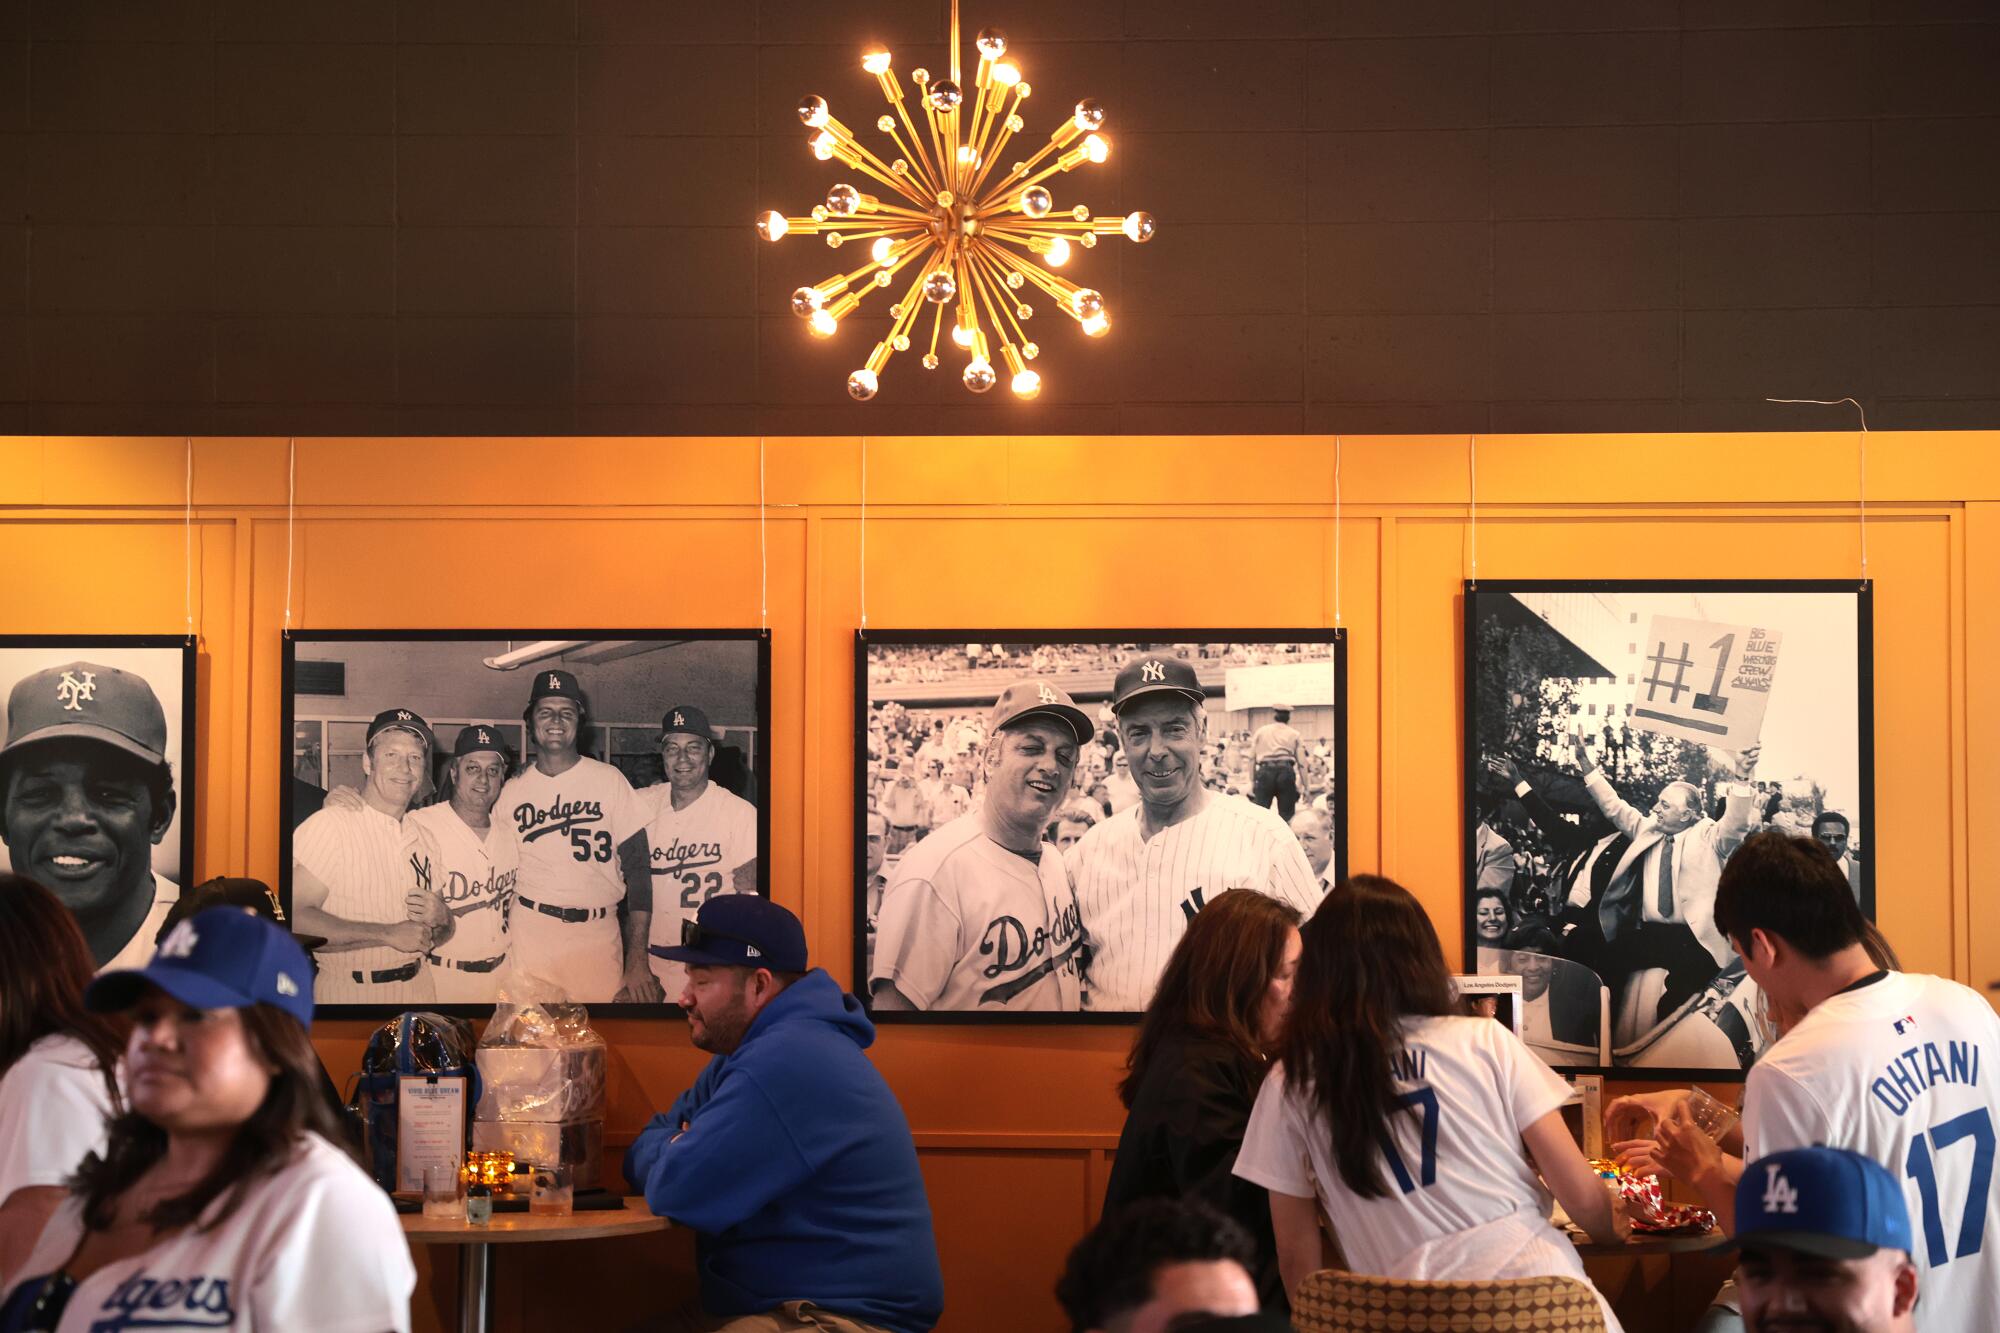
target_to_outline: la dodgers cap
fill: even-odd
[[[1736,1235],[1714,1248],[1721,1251],[1768,1245],[1833,1259],[1864,1258],[1882,1249],[1914,1251],[1908,1208],[1898,1182],[1880,1163],[1850,1150],[1816,1146],[1776,1152],[1747,1165],[1736,1189]]]
[[[463,726],[458,733],[453,746],[453,757],[458,758],[474,753],[491,751],[506,757],[507,749],[504,733],[497,728],[485,723],[474,723]]]
[[[569,672],[557,669],[547,669],[536,672],[528,705],[530,710],[543,698],[556,697],[571,699],[580,709],[586,709],[584,694],[575,676]]]
[[[429,749],[435,750],[435,738],[426,720],[410,709],[388,709],[377,714],[367,728],[364,744],[371,743],[381,733],[392,730],[406,731],[422,740]]]
[[[150,763],[166,764],[167,727],[163,708],[150,685],[142,677],[115,667],[79,660],[28,675],[14,685],[8,700],[4,755],[26,745],[68,738],[87,739],[105,743]]]
[[[1079,745],[1088,742],[1095,733],[1089,717],[1077,706],[1069,694],[1045,682],[1031,679],[1015,682],[999,695],[989,713],[988,731],[995,732],[1030,718],[1047,717],[1058,721],[1071,731]]]
[[[1137,658],[1118,673],[1114,681],[1112,705],[1113,713],[1121,713],[1133,700],[1152,693],[1173,692],[1199,704],[1206,699],[1193,667],[1178,657],[1156,655]]]
[[[694,921],[683,922],[680,946],[652,946],[648,951],[660,958],[698,966],[738,966],[769,969],[775,972],[803,972],[809,969],[805,937],[801,921],[789,911],[757,893],[724,893],[711,898],[701,906]]]
[[[176,925],[158,945],[154,958],[143,968],[104,972],[86,990],[86,1006],[97,1012],[119,1012],[134,1006],[148,983],[195,1009],[241,1008],[260,1003],[274,1005],[310,1028],[313,1012],[313,973],[303,950],[287,931],[246,908],[216,907],[200,912]]]
[[[663,743],[667,735],[678,733],[692,734],[714,743],[715,736],[704,711],[694,706],[682,705],[668,709],[663,716],[660,739]]]

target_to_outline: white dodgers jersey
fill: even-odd
[[[1009,1010],[1078,1011],[1083,935],[1078,908],[1058,852],[1042,843],[1038,861],[1007,849],[986,836],[980,812],[964,815],[928,835],[902,856],[882,897],[870,981],[887,980],[918,1009],[990,1012]]]
[[[1145,1009],[1168,958],[1194,914],[1222,892],[1236,888],[1253,889],[1285,901],[1309,917],[1325,893],[1290,829],[1273,810],[1256,806],[1241,797],[1209,794],[1201,811],[1144,839],[1140,826],[1141,806],[1130,806],[1089,830],[1065,855],[1091,949],[1085,980],[1085,1006],[1098,1011],[1135,1012]]]
[[[641,801],[653,801],[652,820],[647,826],[652,882],[652,917],[649,929],[649,944],[666,947],[679,946],[682,921],[693,919],[703,903],[715,895],[734,891],[733,872],[758,856],[758,819],[756,806],[710,780],[702,794],[683,809],[674,810],[669,784],[660,784],[637,793]],[[650,966],[662,984],[668,1002],[677,1002],[686,978],[684,965],[650,955]]]
[[[1854,1150],[1881,1163],[1903,1183],[1916,1247],[1913,1257],[1920,1273],[1916,1325],[1924,1333],[1989,1333],[2000,1308],[2000,1209],[1995,1190],[1996,1126],[1999,1122],[2000,1018],[1981,996],[1961,984],[1930,975],[1891,973],[1822,1001],[1767,1052],[1748,1074],[1743,1121],[1749,1159],[1787,1148],[1820,1144]]]
[[[404,822],[417,824],[430,838],[434,851],[434,887],[444,898],[454,917],[454,935],[433,951],[440,958],[471,961],[498,959],[507,952],[507,910],[519,868],[520,848],[512,823],[504,818],[493,818],[485,834],[473,831],[447,802],[410,812]]]
[[[617,848],[628,838],[645,827],[650,812],[618,768],[584,756],[560,775],[551,778],[534,765],[508,780],[493,811],[494,820],[512,820],[521,847],[516,892],[534,903],[571,908],[614,907],[626,894]]]

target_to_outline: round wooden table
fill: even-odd
[[[1705,1252],[1725,1238],[1719,1230],[1695,1234],[1679,1233],[1664,1235],[1636,1233],[1625,1243],[1603,1244],[1572,1234],[1571,1240],[1583,1258],[1626,1258],[1653,1255]]]
[[[665,1231],[670,1222],[651,1213],[642,1196],[625,1197],[622,1210],[596,1210],[557,1215],[522,1212],[495,1213],[489,1225],[473,1226],[460,1219],[442,1220],[409,1213],[399,1216],[407,1240],[415,1244],[463,1246],[460,1267],[460,1328],[463,1333],[485,1333],[489,1326],[488,1281],[491,1245],[587,1240]]]

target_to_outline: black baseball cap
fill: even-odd
[[[662,743],[669,734],[684,733],[699,736],[713,744],[716,738],[704,711],[691,705],[682,705],[671,708],[663,715],[660,739]]]
[[[508,752],[504,734],[497,728],[485,723],[466,724],[459,730],[453,748],[453,757],[457,758],[479,752],[495,752],[505,758]]]
[[[555,697],[568,699],[575,703],[580,711],[587,711],[587,706],[583,692],[576,678],[572,673],[559,669],[537,670],[527,707],[531,711],[537,703],[546,698]]]
[[[112,746],[150,764],[166,765],[167,725],[163,708],[150,685],[138,675],[103,664],[79,661],[29,674],[14,685],[8,701],[3,755],[23,746],[67,738],[88,739]]]
[[[1184,660],[1174,656],[1152,655],[1137,658],[1118,673],[1114,681],[1112,705],[1113,713],[1121,713],[1133,700],[1150,694],[1165,692],[1177,694],[1196,704],[1202,703],[1207,698],[1199,683],[1194,668]]]
[[[797,916],[757,893],[724,893],[711,898],[701,906],[695,920],[682,922],[682,943],[678,946],[651,946],[649,952],[659,958],[699,966],[732,966],[770,969],[775,972],[804,972],[809,968],[804,930]]]
[[[368,726],[364,744],[371,743],[381,733],[392,730],[402,730],[418,737],[429,750],[435,750],[435,738],[426,720],[410,709],[389,709],[377,714]]]

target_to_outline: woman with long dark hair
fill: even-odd
[[[287,932],[244,911],[212,908],[175,926],[145,969],[106,973],[86,993],[92,1010],[131,1013],[134,1025],[125,1050],[129,1110],[112,1123],[106,1150],[86,1160],[67,1199],[49,1222],[0,1311],[0,1332],[151,1326],[232,1330],[331,1329],[408,1330],[415,1275],[406,1243],[388,1199],[336,1143],[341,1130],[319,1092],[319,1068],[307,1034],[312,1012],[312,975],[304,953]]]
[[[67,1192],[67,1181],[87,1155],[103,1146],[106,1126],[119,1102],[116,1066],[124,1043],[122,1027],[109,1017],[86,1010],[83,997],[96,969],[91,951],[73,915],[52,892],[30,879],[0,872],[0,1291],[17,1271]]]
[[[1258,1284],[1267,1304],[1285,1294],[1279,1275],[1265,1190],[1231,1172],[1271,1052],[1287,1018],[1301,946],[1296,908],[1256,891],[1241,889],[1223,892],[1192,919],[1161,974],[1132,1048],[1119,1092],[1128,1112],[1104,1201],[1105,1215],[1144,1197],[1199,1198],[1242,1223],[1258,1244]]]
[[[1574,1247],[1550,1222],[1550,1191],[1595,1239],[1612,1242],[1625,1234],[1623,1211],[1586,1162],[1559,1113],[1570,1088],[1500,1023],[1472,1016],[1455,989],[1430,919],[1410,892],[1385,878],[1359,875],[1325,899],[1304,931],[1305,947],[1280,1057],[1260,1091],[1235,1171],[1269,1190],[1275,1238],[1287,1290],[1325,1263],[1313,1203],[1325,1208],[1354,1272],[1437,1281],[1556,1275],[1588,1281]],[[1603,1311],[1613,1333],[1619,1328],[1607,1305]]]

